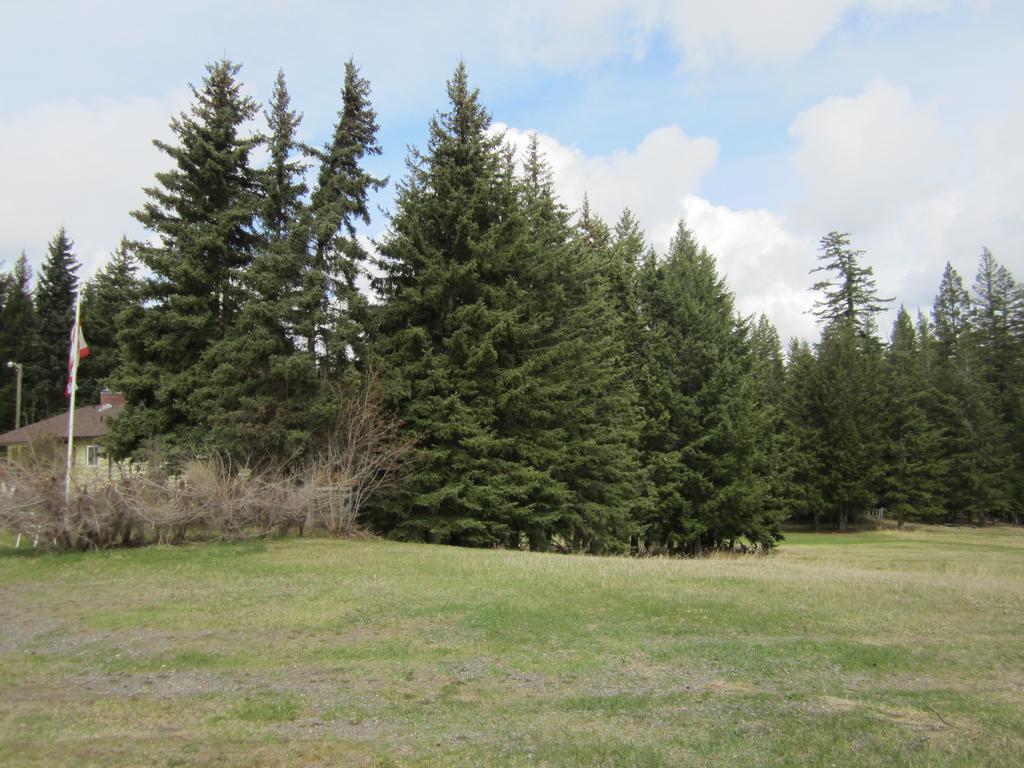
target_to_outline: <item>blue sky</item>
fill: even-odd
[[[56,227],[66,224],[88,273],[101,263],[123,233],[143,235],[128,214],[164,160],[149,144],[154,137],[166,137],[169,118],[188,105],[187,83],[200,81],[205,63],[225,55],[245,65],[241,75],[251,96],[265,100],[278,67],[284,68],[307,141],[322,141],[332,128],[344,62],[351,55],[372,84],[385,152],[374,170],[400,178],[407,144],[423,145],[428,117],[444,103],[444,81],[462,56],[487,106],[515,144],[537,131],[557,173],[560,193],[573,207],[585,192],[608,219],[627,205],[637,213],[660,250],[681,218],[714,250],[744,312],[767,312],[786,335],[814,336],[808,288],[817,239],[831,229],[849,230],[875,270],[881,290],[913,307],[930,304],[947,259],[970,279],[983,244],[1024,280],[1024,3],[1005,0],[720,0],[716,4],[691,0],[523,0],[512,5],[459,2],[421,4],[262,0],[247,2],[0,2],[5,30],[0,89],[0,256],[8,264],[23,248],[37,265]],[[379,237],[386,224],[379,215],[365,234]],[[390,206],[390,189],[376,202]]]

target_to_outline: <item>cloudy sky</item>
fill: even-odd
[[[373,170],[400,178],[407,145],[424,146],[427,118],[444,103],[444,82],[461,56],[495,119],[515,144],[535,130],[555,170],[564,202],[575,208],[587,191],[595,208],[612,221],[626,205],[640,217],[656,247],[662,250],[680,218],[714,251],[743,312],[767,312],[785,336],[815,337],[808,287],[819,238],[832,229],[848,231],[874,267],[880,290],[913,308],[930,305],[946,260],[971,279],[983,245],[1024,281],[1024,4],[1017,0],[521,0],[515,3],[282,0],[148,2],[0,0],[4,30],[0,92],[0,259],[9,264],[23,248],[37,265],[53,232],[64,223],[87,273],[101,265],[122,234],[143,235],[129,215],[164,160],[150,142],[168,136],[169,117],[188,105],[188,83],[201,80],[205,63],[225,55],[243,64],[242,77],[251,96],[266,101],[277,68],[284,68],[295,106],[304,112],[303,139],[323,142],[333,127],[345,60],[351,56],[371,82],[385,153]],[[379,215],[366,233],[377,237],[386,225]],[[385,209],[392,203],[389,189],[376,202]]]

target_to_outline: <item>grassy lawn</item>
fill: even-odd
[[[959,766],[1024,765],[1024,530],[925,529],[838,535],[791,534],[778,554],[766,559],[632,560],[470,550],[371,541],[287,540],[66,555],[35,555],[0,544],[0,765],[314,765]]]

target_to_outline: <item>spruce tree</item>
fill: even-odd
[[[936,359],[932,380],[937,396],[933,420],[943,433],[942,454],[947,466],[946,479],[942,493],[947,521],[982,522],[995,511],[1009,511],[1011,489],[1004,471],[1009,460],[1007,443],[994,392],[984,377],[975,335],[971,326],[971,318],[976,312],[958,273],[947,263],[933,307]]]
[[[942,452],[942,436],[929,414],[933,409],[933,399],[925,367],[925,353],[921,346],[921,338],[905,308],[901,307],[895,320],[886,357],[885,413],[886,417],[885,478],[882,502],[901,527],[906,520],[936,521],[942,518],[942,494],[947,468]]]
[[[997,392],[1002,394],[1012,387],[1016,364],[1019,352],[1018,340],[1014,335],[1015,304],[1018,299],[1017,287],[1010,272],[998,263],[990,251],[985,247],[980,258],[974,285],[974,299],[970,316],[970,328],[979,356],[979,361],[984,377]]]
[[[356,286],[369,257],[357,236],[357,225],[370,223],[369,194],[386,185],[387,179],[373,176],[364,166],[367,159],[382,154],[377,135],[376,114],[370,102],[370,86],[350,59],[346,64],[341,108],[331,141],[323,149],[311,151],[320,167],[309,205],[309,218],[311,255],[304,277],[301,305],[304,314],[301,331],[306,340],[306,349],[315,354],[322,373],[334,375],[342,373],[363,356],[367,302]]]
[[[823,474],[821,487],[825,505],[838,531],[846,531],[851,526],[855,529],[860,516],[877,505],[880,499],[884,478],[883,458],[884,438],[884,421],[881,349],[875,337],[865,337],[850,323],[841,321],[825,327],[818,345],[813,383],[812,410],[819,430]]]
[[[824,272],[825,276],[813,284],[812,289],[823,294],[822,298],[815,302],[814,315],[825,324],[841,322],[850,323],[863,334],[869,335],[873,332],[872,317],[882,311],[893,298],[880,298],[877,292],[872,268],[861,263],[864,252],[850,247],[850,234],[832,231],[821,239],[819,249],[819,266],[813,269],[812,273]]]
[[[237,77],[240,66],[224,59],[209,65],[201,86],[192,88],[194,101],[189,110],[170,122],[177,143],[154,142],[173,162],[172,169],[156,174],[156,185],[145,189],[148,200],[134,215],[155,237],[150,243],[137,243],[136,254],[149,273],[142,283],[140,312],[121,334],[125,359],[114,379],[127,396],[130,408],[116,421],[111,443],[116,456],[137,451],[145,441],[162,435],[169,457],[198,449],[205,431],[201,411],[194,410],[193,394],[206,376],[200,362],[204,352],[224,335],[236,319],[243,296],[241,273],[250,265],[258,239],[254,224],[260,206],[258,176],[248,161],[260,137],[242,135],[244,124],[256,115],[257,104],[243,93]]]
[[[575,355],[558,352],[564,370],[559,378],[571,381],[569,407],[563,418],[567,459],[556,471],[572,491],[577,522],[573,540],[576,549],[599,551],[621,549],[638,531],[637,522],[644,515],[643,480],[638,441],[643,420],[631,350],[638,348],[639,321],[636,308],[637,256],[625,241],[613,242],[604,223],[583,206],[571,246],[572,259],[560,268],[571,310],[549,346],[555,348],[559,339],[573,340]],[[635,237],[640,233],[625,224],[624,236]],[[546,257],[542,250],[531,257],[535,262]]]
[[[113,374],[123,364],[118,336],[127,323],[132,311],[138,307],[140,283],[136,275],[137,263],[128,241],[124,237],[107,264],[83,289],[82,321],[90,349],[88,363],[82,366],[79,375],[78,401],[83,404],[98,404],[101,391],[110,385]]]
[[[322,421],[315,405],[321,389],[313,354],[303,347],[301,337],[303,317],[300,308],[304,275],[308,264],[305,170],[296,136],[302,117],[292,109],[283,72],[278,73],[267,112],[269,162],[259,175],[262,193],[259,215],[260,238],[251,265],[241,277],[243,297],[237,319],[223,336],[204,352],[201,365],[208,374],[192,396],[194,410],[210,427],[204,438],[205,445],[248,464],[288,462],[303,451],[311,431]]]
[[[681,224],[664,262],[646,261],[641,280],[641,304],[648,330],[641,393],[646,418],[641,443],[648,474],[650,505],[645,534],[648,543],[668,551],[693,553],[745,539],[755,546],[770,548],[779,536],[777,520],[766,514],[767,487],[757,473],[758,448],[763,436],[753,385],[747,324],[736,319],[732,296],[718,276],[712,256],[697,244],[690,232]]]
[[[32,273],[27,257],[23,251],[8,275],[4,275],[5,290],[0,311],[0,366],[3,366],[0,388],[0,429],[6,430],[15,428],[16,386],[15,370],[6,367],[7,362],[20,363],[23,367],[23,392],[21,424],[29,423],[34,415],[29,388],[37,373],[35,358],[37,327],[32,295]]]
[[[787,447],[791,455],[790,465],[792,470],[785,498],[785,506],[792,517],[811,520],[815,531],[820,531],[825,511],[824,488],[825,474],[821,423],[815,407],[815,399],[818,361],[807,341],[792,339],[788,349],[784,388],[782,398],[782,409],[784,417],[784,432],[789,438]]]
[[[607,272],[607,278],[612,299],[619,317],[626,351],[631,359],[638,362],[642,356],[643,334],[643,322],[640,311],[639,284],[641,264],[653,252],[646,239],[639,222],[627,207],[622,213],[614,228],[611,241]],[[638,365],[634,369],[634,378],[639,375],[640,369]]]
[[[988,249],[983,248],[974,285],[974,299],[971,317],[971,336],[977,351],[978,375],[984,383],[1000,423],[998,431],[991,435],[991,441],[1002,440],[998,450],[1010,458],[1003,472],[1011,498],[997,504],[989,513],[1001,519],[1019,519],[1024,492],[1024,438],[1018,432],[1024,424],[1024,380],[1021,375],[1024,346],[1017,326],[1021,312],[1021,293],[1011,273],[999,263]]]
[[[825,503],[839,530],[845,531],[851,523],[855,528],[859,516],[877,503],[882,493],[884,476],[882,464],[884,434],[882,374],[882,345],[875,334],[874,316],[891,300],[878,296],[871,268],[861,263],[863,252],[850,248],[849,234],[832,232],[821,239],[818,266],[811,273],[825,272],[825,276],[812,286],[824,295],[816,304],[815,315],[826,324],[818,345],[811,405],[820,432],[824,474],[820,487]]]
[[[38,285],[35,292],[35,310],[38,333],[32,377],[32,398],[35,418],[44,418],[66,410],[67,363],[69,352],[69,336],[74,320],[74,316],[79,264],[72,251],[73,245],[62,225],[49,245],[47,254],[40,271]]]
[[[933,306],[934,331],[936,342],[936,349],[940,359],[946,362],[957,363],[965,370],[971,369],[968,351],[969,341],[970,318],[973,312],[969,297],[959,273],[947,262]]]
[[[799,439],[787,417],[786,406],[786,370],[780,338],[776,329],[766,316],[761,314],[750,335],[752,392],[755,402],[755,413],[761,421],[759,428],[761,438],[758,442],[756,456],[756,473],[766,490],[764,504],[770,520],[779,521],[795,513],[803,494],[795,479],[798,468]]]
[[[532,525],[531,516],[536,499],[549,495],[550,482],[543,472],[523,463],[516,454],[516,440],[497,420],[498,397],[508,397],[518,378],[526,375],[509,356],[519,332],[523,305],[517,298],[514,251],[521,229],[513,167],[500,136],[490,134],[491,118],[468,83],[465,67],[460,62],[448,84],[449,109],[431,120],[427,152],[410,151],[408,177],[398,185],[396,206],[387,235],[380,244],[382,277],[375,283],[383,301],[376,314],[374,350],[389,401],[420,440],[416,468],[401,489],[379,504],[373,522],[400,538],[433,540],[466,545],[516,545]]]

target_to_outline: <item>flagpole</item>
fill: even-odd
[[[69,358],[71,362],[70,381],[67,452],[65,482],[65,498],[68,503],[71,499],[72,467],[73,457],[74,426],[78,368],[79,362],[79,345],[81,333],[80,324],[80,317],[82,294],[80,289],[76,298],[74,323],[71,336],[71,346],[69,352]]]

